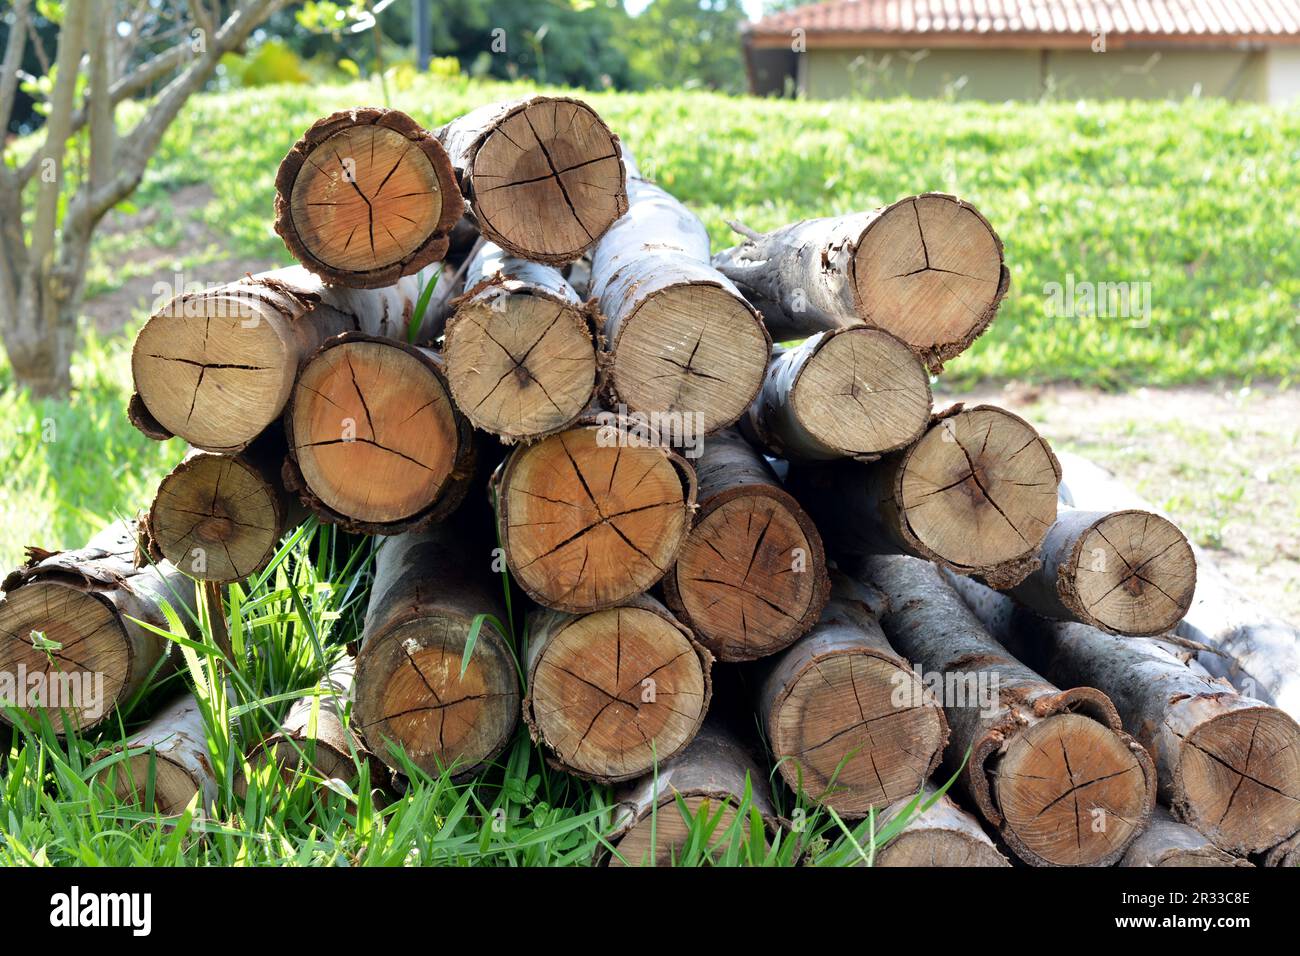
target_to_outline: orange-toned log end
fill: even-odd
[[[629,780],[651,770],[657,759],[661,764],[689,744],[702,722],[709,696],[708,659],[674,621],[645,607],[625,606],[591,613],[570,622],[548,643],[533,667],[530,694],[531,725],[536,735],[564,768],[581,776],[606,782]]]
[[[412,518],[435,506],[463,454],[461,429],[444,380],[433,358],[422,350],[393,341],[347,335],[331,341],[303,368],[286,418],[292,455],[311,496],[329,511],[355,523],[376,526]]]
[[[27,714],[45,713],[57,733],[86,730],[104,720],[115,705],[132,669],[133,647],[115,608],[106,598],[53,582],[35,582],[16,588],[0,601],[0,700]],[[7,720],[1,709],[0,720]]]
[[[640,818],[615,845],[618,852],[610,856],[609,865],[613,867],[653,865],[658,866],[670,866],[680,858],[691,837],[691,831],[674,798],[661,804],[654,814],[654,820],[648,813]],[[713,838],[710,845],[723,849],[724,837],[735,820],[735,809],[730,799],[708,794],[680,794],[692,818],[708,820],[712,828]],[[741,826],[749,826],[746,820]]]
[[[200,790],[200,784],[191,773],[182,766],[162,755],[150,752],[129,757],[109,768],[100,779],[111,787],[119,800],[140,802],[146,811],[154,811],[163,816],[178,816]]]
[[[641,593],[658,581],[670,568],[686,536],[690,509],[694,503],[694,481],[688,465],[677,455],[635,434],[608,425],[572,428],[514,452],[502,475],[498,523],[508,565],[522,588],[540,604],[576,613],[613,606]]]
[[[361,731],[375,754],[396,771],[404,768],[391,748],[400,746],[413,763],[434,777],[448,769],[456,776],[467,775],[501,753],[516,725],[519,711],[518,684],[513,661],[505,643],[489,623],[483,625],[462,676],[461,670],[471,619],[438,616],[418,618],[365,642],[357,657],[355,710]]]
[[[276,230],[298,261],[327,281],[359,288],[375,288],[388,285],[446,256],[450,231],[463,212],[464,204],[443,145],[407,115],[393,110],[367,108],[340,112],[317,121],[282,161],[276,180]]]
[[[910,794],[915,794],[926,779],[944,745],[947,731],[940,710],[926,699],[917,676],[897,664],[872,655],[848,651],[826,656],[807,667],[775,702],[769,720],[772,750],[784,779],[793,789],[801,786],[810,798],[848,816],[859,817]]]
[[[939,194],[924,194],[899,200],[876,216],[859,237],[853,258],[853,287],[858,312],[864,321],[897,335],[929,360],[933,369],[962,351],[989,325],[1009,285],[1009,274],[1004,266],[1002,243],[985,218],[973,207],[955,197]]]
[[[830,591],[821,541],[810,519],[781,493],[763,493],[762,486],[742,486],[749,493],[735,494],[701,514],[680,552],[676,565],[664,581],[669,604],[682,612],[700,641],[721,661],[747,661],[770,655],[788,646],[815,623]]]
[[[1002,833],[1019,856],[1036,865],[1078,866],[1107,865],[1116,861],[1141,828],[1151,807],[1153,782],[1131,741],[1085,715],[1055,714],[1031,726],[1011,739],[992,771],[994,799],[1004,818]]]
[[[508,115],[490,129],[476,151],[466,180],[473,211],[483,234],[516,256],[555,265],[571,262],[594,244],[627,209],[626,180],[617,138],[589,106],[568,98],[536,97]]]
[[[246,460],[233,456],[198,454],[184,461],[160,483],[149,513],[149,538],[164,558],[195,578],[222,583],[241,580],[263,568],[273,555],[285,528],[285,517],[278,491]]]

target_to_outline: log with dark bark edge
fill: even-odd
[[[1300,627],[1269,612],[1235,588],[1201,549],[1192,545],[1198,568],[1195,593],[1190,609],[1175,630],[1178,636],[1207,645],[1219,653],[1199,653],[1198,662],[1214,676],[1226,678],[1242,693],[1278,707],[1300,721]],[[1075,455],[1065,454],[1066,480],[1061,489],[1062,500],[1073,506],[1090,510],[1137,508],[1162,513],[1126,488],[1106,470]]]
[[[1147,827],[1133,842],[1118,865],[1122,867],[1252,867],[1250,862],[1219,849],[1197,830],[1174,819],[1165,807],[1158,805]]]
[[[646,595],[638,595],[615,607],[578,615],[542,608],[530,615],[524,717],[534,741],[544,747],[552,764],[572,774],[606,784],[634,779],[673,758],[691,742],[702,724],[710,701],[712,656],[660,603]]]
[[[872,460],[918,440],[930,421],[932,400],[927,371],[904,343],[882,330],[858,326],[816,334],[795,348],[776,351],[758,397],[742,420],[745,431],[777,457],[807,461],[829,460],[844,457]]]
[[[992,638],[934,565],[910,557],[888,555],[863,557],[855,573],[883,590],[889,603],[880,620],[892,645],[935,683],[943,681],[944,708],[952,733],[945,756],[945,773],[953,773],[970,752],[958,781],[976,808],[1018,857],[1033,865],[1109,865],[1117,861],[1151,814],[1156,792],[1156,771],[1144,747],[1124,732],[1114,706],[1102,692],[1090,687],[1058,688],[1014,658]]]
[[[457,777],[468,776],[494,759],[509,743],[519,716],[519,685],[514,656],[508,640],[490,620],[483,623],[462,678],[462,656],[475,616],[487,613],[504,623],[500,577],[491,573],[493,543],[467,515],[457,515],[422,532],[411,532],[383,540],[376,555],[374,585],[365,620],[363,642],[356,659],[352,726],[362,732],[371,750],[393,770],[404,771],[390,744],[404,747],[409,760],[433,776],[450,767]]]
[[[827,600],[830,586],[821,538],[811,519],[783,488],[763,457],[732,429],[710,435],[696,464],[699,507],[693,526],[673,567],[662,581],[668,605],[721,662],[751,660],[781,651],[814,625]]]
[[[144,325],[132,349],[132,369],[135,391],[128,410],[133,423],[148,436],[161,441],[175,435],[204,450],[233,454],[243,449],[281,415],[302,364],[330,336],[353,329],[386,336],[401,328],[403,339],[421,288],[438,274],[437,265],[392,286],[373,290],[353,290],[327,285],[300,266],[255,275],[211,290],[176,297]],[[431,334],[436,330],[437,313],[431,308],[420,331]]]
[[[97,779],[112,788],[119,799],[135,799],[145,804],[144,809],[166,816],[180,815],[197,795],[199,811],[205,810],[215,802],[217,785],[207,745],[207,738],[201,711],[195,697],[188,691],[159,712],[121,747],[115,748],[111,753],[143,751],[115,762],[101,771]]]
[[[142,524],[146,546],[156,560],[168,560],[196,579],[224,583],[242,580],[262,570],[273,557],[281,539],[307,515],[304,507],[282,487],[281,468],[286,449],[282,431],[273,426],[240,455],[221,455],[193,449],[161,482]]]
[[[709,235],[697,217],[668,193],[632,173],[628,182],[630,209],[608,232],[593,251],[590,295],[597,300],[605,321],[604,334],[612,357],[609,368],[611,403],[620,402],[633,412],[685,414],[706,433],[734,424],[757,396],[770,358],[771,340],[758,314],[730,281],[709,264]]]
[[[275,228],[296,260],[328,282],[361,288],[386,286],[444,257],[448,248],[448,236],[465,209],[447,153],[434,136],[401,111],[358,107],[316,120],[281,162],[276,179]]]
[[[417,529],[450,514],[463,499],[474,473],[475,447],[471,428],[452,402],[439,355],[396,340],[350,332],[328,340],[304,366],[283,418],[290,453],[284,467],[285,484],[325,521],[367,534],[394,534]]]
[[[5,597],[0,601],[0,674],[46,675],[48,685],[57,681],[60,694],[73,688],[74,678],[85,705],[79,709],[66,702],[72,727],[83,732],[107,719],[115,707],[130,701],[157,667],[165,665],[171,643],[136,622],[141,620],[161,629],[169,628],[160,605],[165,600],[186,623],[195,605],[195,585],[169,563],[135,565],[138,557],[134,522],[121,521],[96,534],[83,549],[57,552],[28,547],[26,564],[0,582]],[[46,711],[56,732],[66,732],[62,713],[53,708]],[[33,633],[44,635],[47,650],[34,645]],[[31,712],[38,708],[19,706],[17,710]]]
[[[609,855],[610,866],[669,865],[680,857],[690,833],[675,800],[679,795],[692,815],[705,814],[709,820],[718,819],[714,834],[716,842],[732,824],[745,795],[747,779],[750,793],[750,807],[758,811],[767,829],[777,826],[778,816],[771,799],[767,773],[744,747],[715,717],[706,721],[688,747],[654,772],[619,789],[615,794],[614,827],[608,838],[617,851]],[[740,824],[749,835],[748,818]]]
[[[1040,547],[1041,565],[1010,592],[1017,601],[1045,616],[1060,620],[1073,620],[1109,632],[1143,636],[1164,633],[1176,626],[1191,604],[1196,578],[1196,564],[1192,549],[1178,528],[1166,519],[1147,511],[1090,512],[1069,509],[1061,510]]]
[[[498,531],[508,566],[522,589],[539,604],[575,614],[619,605],[655,584],[670,569],[688,533],[696,496],[696,474],[684,458],[659,443],[656,433],[604,413],[531,445],[517,447],[493,479]]]
[[[513,255],[556,266],[579,258],[628,208],[619,140],[594,110],[582,101],[566,97],[532,96],[519,100],[487,105],[467,113],[439,129],[437,136],[447,151],[480,234]]]
[[[715,256],[713,263],[761,309],[775,339],[784,340],[863,322],[890,332],[910,345],[934,371],[968,347],[988,326],[1009,286],[1009,272],[1004,264],[1002,242],[984,217],[970,204],[946,194],[931,193],[906,197],[875,212],[801,221],[765,234],[742,230],[748,240]]]
[[[1300,832],[1269,849],[1260,859],[1263,866],[1272,868],[1279,867],[1300,867]]]
[[[775,763],[787,784],[846,817],[861,817],[903,797],[915,794],[942,758],[949,731],[939,701],[923,687],[908,661],[891,647],[874,616],[882,606],[880,593],[835,573],[832,596],[816,626],[784,652],[766,662],[757,693],[757,707]]]
[[[1160,797],[1180,820],[1189,824],[1224,849],[1239,855],[1264,850],[1300,830],[1300,726],[1283,711],[1236,693],[1227,682],[1212,678],[1179,647],[1157,639],[1111,635],[1083,624],[1046,620],[1014,604],[1010,598],[969,580],[953,577],[950,581],[989,631],[1016,656],[1062,686],[1085,685],[1098,688],[1112,700],[1127,731],[1148,749],[1156,765]]]
[[[977,575],[998,587],[1018,585],[1038,564],[1037,548],[1055,519],[1060,466],[1050,447],[1026,421],[1002,409],[985,405],[964,408],[959,404],[942,412],[919,441],[870,465],[847,461],[791,468],[787,485],[821,528],[829,550],[855,554],[903,553],[929,560],[963,574]]]
[[[904,829],[877,852],[874,862],[875,867],[1007,867],[1011,865],[986,833],[977,819],[944,793],[924,813],[918,812],[910,819]],[[889,820],[905,810],[915,797],[902,797],[883,812],[876,830],[888,824]],[[937,788],[927,782],[922,792],[922,805],[934,797]]]
[[[465,290],[446,329],[443,350],[447,375],[456,404],[475,426],[509,441],[536,438],[559,431],[574,422],[590,404],[597,388],[599,367],[595,337],[594,306],[584,305],[556,268],[509,256],[497,245],[484,244],[468,263],[464,279]]]

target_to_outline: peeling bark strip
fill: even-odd
[[[1147,829],[1136,838],[1118,865],[1123,867],[1252,867],[1248,861],[1217,848],[1203,835],[1192,827],[1176,821],[1165,807],[1157,805]]]
[[[608,784],[633,779],[674,757],[688,745],[701,726],[710,700],[712,657],[657,600],[641,594],[622,605],[578,616],[543,608],[530,615],[527,668],[528,690],[523,703],[523,715],[534,741],[547,749],[555,766],[578,776]]]
[[[327,341],[303,368],[284,419],[290,457],[285,466],[285,484],[326,521],[367,534],[395,534],[423,526],[452,512],[464,498],[474,465],[472,430],[452,404],[439,357],[432,351],[360,333],[347,333]]]
[[[497,245],[484,244],[468,264],[465,277],[466,292],[456,303],[455,314],[447,326],[443,352],[452,393],[458,407],[475,426],[509,441],[539,437],[562,429],[573,423],[591,403],[597,386],[598,367],[592,307],[585,306],[557,269],[509,256]]]
[[[860,817],[906,796],[914,795],[941,760],[949,731],[939,701],[923,685],[909,663],[890,646],[873,613],[881,607],[878,593],[836,574],[833,594],[815,627],[780,656],[770,661],[758,689],[758,710],[779,771],[792,790],[806,792],[811,799],[834,809],[843,816]]]
[[[178,816],[197,795],[199,809],[209,808],[216,800],[217,785],[207,745],[207,737],[201,711],[193,695],[188,692],[155,715],[148,724],[112,753],[135,753],[105,768],[96,779],[112,788],[119,800],[140,800],[145,809],[166,816]]]
[[[62,693],[71,685],[87,693],[78,708],[66,701],[45,710],[53,728],[61,734],[67,731],[60,707],[68,709],[72,728],[83,732],[107,719],[115,707],[131,700],[144,685],[153,668],[168,657],[171,642],[135,623],[142,620],[165,630],[168,626],[160,605],[166,600],[185,623],[194,607],[195,585],[169,563],[136,567],[137,547],[134,522],[121,521],[103,530],[80,550],[53,552],[29,546],[26,563],[0,582],[4,597],[0,602],[0,674],[45,675],[45,685]],[[37,647],[32,635],[43,635],[47,649]],[[41,707],[16,706],[18,710],[33,713]],[[87,699],[98,689],[100,699]],[[96,678],[102,674],[102,689]],[[0,710],[0,721],[8,720]]]
[[[670,569],[688,533],[690,514],[695,505],[696,481],[691,465],[645,430],[633,430],[611,416],[609,423],[580,425],[514,451],[495,478],[498,531],[511,572],[524,591],[539,604],[576,614],[616,606],[651,587]]]
[[[905,556],[870,556],[860,563],[861,579],[882,589],[890,606],[879,618],[890,643],[925,673],[944,677],[944,709],[952,733],[945,756],[945,774],[955,771],[969,748],[970,757],[958,780],[983,817],[995,826],[1011,851],[1031,865],[1109,865],[1117,861],[1151,814],[1156,791],[1155,770],[1147,751],[1123,731],[1115,707],[1101,691],[1084,686],[1061,690],[1015,659],[992,638],[934,565]]]
[[[284,436],[275,428],[239,455],[229,456],[194,450],[161,481],[144,522],[146,544],[155,559],[170,561],[196,579],[224,583],[238,582],[262,570],[274,555],[283,536],[299,524],[307,512],[283,487],[280,470],[285,452]]]
[[[926,433],[912,445],[869,466],[850,461],[791,469],[789,487],[817,521],[831,549],[851,554],[906,554],[931,560],[960,574],[978,575],[999,588],[1019,584],[1037,564],[1039,545],[1055,519],[1060,466],[1046,441],[1024,420],[1000,408],[982,405],[964,409],[960,404],[941,413]]]
[[[1295,867],[1300,866],[1300,832],[1273,847],[1263,856],[1260,862],[1267,867]]]
[[[469,631],[477,614],[491,614],[504,623],[500,578],[491,573],[491,544],[464,519],[454,518],[428,529],[385,539],[377,551],[374,586],[366,616],[362,646],[356,658],[354,727],[361,732],[376,755],[395,771],[404,772],[390,745],[402,747],[411,761],[432,776],[452,766],[457,777],[468,776],[497,757],[513,734],[519,714],[518,680],[509,640],[490,622],[483,623],[463,677],[460,669]]]
[[[923,813],[913,816],[905,828],[877,853],[874,862],[875,867],[1007,867],[1011,865],[985,832],[976,818],[964,810],[945,794]],[[884,811],[877,826],[877,831],[903,811],[915,796],[902,797]],[[922,793],[921,804],[933,797],[937,788],[927,782]]]
[[[889,332],[908,343],[936,373],[943,363],[964,350],[987,328],[1009,286],[1010,276],[1003,262],[1003,244],[985,218],[974,207],[951,195],[929,193],[906,197],[876,212],[801,221],[765,234],[755,234],[744,243],[715,255],[714,264],[758,305],[777,341],[864,322]]]
[[[1173,523],[1147,511],[1090,512],[1067,510],[1061,513],[1046,535],[1040,551],[1042,564],[1010,592],[1016,600],[1049,618],[1081,622],[1115,634],[1150,635],[1164,633],[1175,627],[1191,605],[1196,579],[1196,560],[1186,539]]]
[[[680,795],[693,816],[713,819],[721,811],[721,818],[713,832],[717,843],[732,824],[749,782],[752,808],[757,810],[768,828],[774,828],[778,818],[771,799],[766,773],[745,749],[716,719],[707,720],[688,747],[671,760],[661,764],[657,771],[627,785],[615,793],[614,829],[608,838],[618,852],[609,856],[610,866],[670,865],[682,856],[690,831],[675,800]],[[748,834],[749,823],[747,819],[740,824]]]
[[[771,341],[756,311],[726,277],[710,266],[708,234],[700,220],[666,191],[633,175],[628,184],[630,208],[593,251],[590,292],[606,318],[604,333],[612,355],[610,382],[615,398],[636,413],[700,414],[705,433],[734,424],[756,397],[769,361]]]
[[[613,222],[628,210],[619,140],[594,110],[581,101],[565,97],[532,96],[521,100],[488,105],[467,113],[440,129],[437,135],[448,154],[481,234],[513,255],[554,266],[574,260],[603,235]]]
[[[443,145],[407,115],[395,110],[364,108],[337,112],[314,123],[283,159],[276,178],[275,228],[291,253],[309,270],[332,283],[370,289],[387,285],[445,257],[450,232],[465,208]]]
[[[926,369],[904,343],[882,330],[858,326],[816,334],[795,348],[779,352],[770,363],[759,397],[742,421],[747,432],[775,456],[792,460],[813,461],[851,457],[870,460],[908,445],[920,437],[930,421],[932,397]]]
[[[700,509],[672,570],[664,578],[664,595],[669,606],[721,662],[751,660],[783,650],[814,624],[828,598],[830,586],[821,538],[810,518],[782,487],[766,461],[737,432],[729,430],[710,436],[697,463]]]
[[[1198,568],[1194,600],[1175,632],[1181,637],[1207,645],[1221,653],[1201,652],[1197,661],[1213,675],[1227,679],[1242,693],[1280,708],[1300,721],[1300,628],[1275,616],[1234,588],[1203,551],[1193,546]],[[1117,508],[1155,509],[1098,466],[1077,456],[1066,454],[1067,486],[1061,488],[1062,499],[1073,506],[1093,510]]]
[[[963,597],[993,634],[1014,653],[1060,684],[1094,686],[1111,698],[1127,730],[1145,746],[1155,760],[1161,798],[1181,821],[1190,824],[1221,848],[1241,855],[1266,849],[1300,830],[1300,726],[1284,712],[1234,692],[1226,681],[1217,680],[1165,643],[1154,639],[1109,635],[1086,625],[1045,620],[1012,604],[1011,600],[972,581],[954,581]]]

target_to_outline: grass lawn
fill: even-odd
[[[1217,381],[1294,380],[1300,357],[1300,110],[1208,102],[1161,104],[800,103],[733,99],[701,93],[587,95],[652,175],[702,216],[718,249],[733,242],[727,218],[764,230],[797,218],[870,208],[916,191],[956,192],[981,208],[1005,241],[1013,288],[991,330],[944,373],[944,397],[997,380],[1056,381],[1110,389]],[[162,688],[89,739],[61,743],[40,726],[18,733],[0,771],[0,862],[583,863],[599,852],[610,817],[611,792],[548,770],[522,733],[497,766],[471,785],[411,772],[412,788],[382,809],[368,787],[323,789],[310,779],[255,778],[245,800],[230,790],[241,743],[255,741],[282,718],[295,696],[312,689],[342,645],[354,639],[365,600],[370,543],[308,526],[267,573],[230,595],[236,666],[228,689],[217,676],[210,638],[185,647],[190,682],[206,697],[215,767],[224,782],[215,818],[194,817],[170,831],[91,784],[103,746],[121,740],[171,687]],[[133,283],[229,281],[231,260],[268,265],[290,261],[271,225],[275,166],[299,134],[320,114],[378,99],[370,86],[276,88],[196,98],[169,132],[140,190],[96,244],[89,284],[92,297]],[[129,335],[89,335],[75,367],[76,394],[67,402],[35,401],[17,391],[0,361],[0,386],[8,412],[0,426],[0,564],[11,567],[29,542],[52,548],[79,545],[96,529],[147,504],[159,477],[183,456],[180,442],[150,443],[127,424]],[[748,813],[739,813],[721,860],[790,864],[801,847],[822,863],[853,863],[883,836],[816,810],[803,795],[787,795],[782,812],[804,812],[802,831],[761,842],[750,839]],[[1150,320],[1049,314],[1045,285],[1073,282],[1150,282]],[[523,86],[422,81],[396,93],[392,104],[431,126],[481,103],[523,93]],[[686,862],[702,860],[712,824],[698,819]],[[1211,456],[1214,448],[1193,437],[1172,442]],[[125,314],[106,324],[133,330],[142,316]],[[1087,445],[1086,423],[1069,433]]]

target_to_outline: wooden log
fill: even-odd
[[[352,290],[329,286],[300,266],[264,273],[204,291],[179,295],[152,316],[141,330],[132,349],[132,370],[135,392],[128,407],[131,420],[145,434],[160,441],[178,435],[197,448],[226,454],[242,451],[282,414],[302,365],[329,337],[353,329],[387,337],[407,328],[422,285],[435,279],[437,266],[380,290]],[[418,331],[427,335],[435,331],[440,316],[432,309]]]
[[[446,329],[443,352],[450,387],[457,406],[475,426],[511,442],[550,434],[572,425],[593,400],[597,385],[598,371],[594,308],[584,305],[557,269],[507,255],[498,245],[484,244],[469,262],[464,281],[468,291],[458,299],[454,315]]]
[[[492,761],[505,747],[514,733],[519,713],[518,678],[510,641],[490,620],[483,623],[462,677],[462,659],[474,618],[483,613],[505,622],[500,577],[491,573],[491,543],[462,515],[424,530],[387,538],[376,552],[375,579],[356,663],[353,726],[360,729],[372,751],[392,769],[404,773],[404,767],[389,745],[400,746],[414,764],[434,777],[447,768],[457,777],[469,776]]]
[[[1252,867],[1250,862],[1221,850],[1195,829],[1174,819],[1166,807],[1158,805],[1147,827],[1133,842],[1118,865],[1122,867]]]
[[[1214,651],[1199,653],[1198,662],[1212,675],[1225,678],[1242,693],[1278,707],[1300,721],[1300,628],[1268,611],[1233,586],[1202,549],[1192,546],[1198,569],[1193,602],[1175,631],[1178,636],[1210,646]],[[1133,508],[1161,512],[1126,488],[1108,472],[1085,459],[1069,454],[1062,456],[1068,478],[1061,492],[1063,500],[1075,507],[1091,510]]]
[[[1111,635],[1086,625],[1047,620],[1014,605],[1010,599],[973,581],[950,579],[984,625],[1010,652],[1063,686],[1085,685],[1098,688],[1113,702],[1126,730],[1148,749],[1156,766],[1160,796],[1178,819],[1194,827],[1222,849],[1242,855],[1267,849],[1300,829],[1300,726],[1283,711],[1234,692],[1229,683],[1212,677],[1198,665],[1188,663],[1181,648],[1157,639]]]
[[[1191,605],[1196,578],[1196,561],[1189,543],[1173,523],[1151,512],[1138,510],[1099,512],[1068,509],[1059,513],[1040,547],[1041,565],[1010,592],[1017,601],[1049,618],[1081,622],[1114,634],[1151,635],[1167,632],[1176,626]]]
[[[296,260],[328,282],[361,288],[383,287],[445,257],[449,234],[465,209],[446,150],[430,133],[401,111],[373,108],[355,108],[316,120],[281,162],[276,179],[275,228]]]
[[[205,727],[198,703],[191,693],[186,692],[154,716],[144,727],[129,738],[125,745],[108,752],[132,754],[102,770],[97,780],[112,788],[118,800],[138,800],[146,809],[164,816],[180,815],[195,797],[199,797],[197,809],[202,812],[211,807],[216,799],[217,785],[208,750]]]
[[[290,454],[284,468],[285,485],[325,521],[367,534],[395,534],[420,528],[451,513],[463,499],[474,472],[475,452],[471,428],[452,403],[440,357],[433,351],[361,333],[345,333],[326,342],[303,368],[283,420]]]
[[[984,405],[967,408],[958,405],[942,413],[918,442],[871,465],[844,460],[820,466],[792,467],[787,484],[823,531],[829,550],[853,554],[906,554],[930,560],[961,574],[978,575],[997,587],[1011,587],[1023,580],[1038,563],[1037,549],[1055,518],[1060,467],[1050,447],[1026,421],[1002,409]]]
[[[611,404],[621,403],[636,414],[686,414],[703,434],[734,424],[756,398],[769,362],[771,341],[758,314],[731,282],[709,264],[709,237],[702,223],[687,208],[659,187],[639,178],[628,178],[629,211],[609,231],[593,251],[590,292],[606,319],[604,334],[612,356],[609,368]]]
[[[711,656],[660,602],[641,594],[621,605],[577,616],[544,608],[530,615],[526,670],[528,690],[523,703],[523,715],[534,741],[545,748],[553,765],[577,776],[606,783],[631,780],[672,759],[690,743],[702,724],[711,697]]]
[[[671,610],[721,662],[751,660],[781,651],[814,625],[828,598],[830,586],[821,538],[811,519],[782,487],[764,458],[732,429],[710,435],[696,464],[700,504],[693,526],[670,572],[663,578],[664,596]]]
[[[1266,867],[1295,867],[1300,866],[1300,832],[1269,849],[1262,857],[1260,862]]]
[[[129,702],[167,659],[171,643],[140,625],[137,620],[168,630],[160,605],[166,600],[187,625],[195,605],[195,586],[169,562],[136,567],[137,547],[134,522],[121,521],[96,534],[83,549],[53,552],[30,546],[25,564],[0,583],[0,698],[9,698],[18,710],[30,713],[44,709],[56,732],[86,731],[105,720],[115,707]],[[39,693],[49,706],[30,705],[32,691]],[[61,708],[67,709],[67,725]]]
[[[876,853],[873,866],[890,868],[905,867],[1009,867],[1010,863],[985,832],[977,819],[944,794],[923,813],[917,813],[910,819],[905,828]],[[916,797],[902,797],[884,811],[877,826],[877,831],[903,811]],[[936,788],[928,782],[922,790],[922,804],[933,798]]]
[[[628,210],[619,140],[594,110],[582,101],[566,97],[532,96],[518,100],[487,105],[463,115],[437,131],[448,154],[482,236],[516,256],[558,266],[577,258],[606,232],[610,225]]]
[[[889,606],[879,619],[892,645],[922,670],[928,687],[941,683],[944,709],[952,733],[945,756],[945,773],[955,772],[969,751],[958,781],[972,803],[1018,857],[1033,865],[1109,865],[1117,861],[1151,814],[1156,790],[1155,769],[1145,749],[1123,731],[1115,706],[1100,690],[1085,686],[1060,689],[1009,655],[987,632],[935,566],[908,556],[866,556],[856,572],[885,593]]]
[[[776,457],[802,461],[815,461],[849,457],[870,461],[888,452],[898,450],[918,439],[930,423],[932,398],[926,370],[908,347],[889,333],[862,325],[818,333],[792,349],[778,350],[770,364],[760,394],[741,422],[747,433]]]
[[[767,662],[758,688],[757,707],[774,760],[787,785],[847,817],[865,817],[872,807],[879,809],[905,796],[914,795],[942,758],[949,731],[939,701],[924,688],[908,662],[891,647],[874,616],[881,608],[880,594],[837,574],[831,599],[815,627],[783,653]]]
[[[801,221],[762,235],[745,229],[746,242],[715,255],[713,263],[759,307],[778,342],[863,322],[892,333],[909,345],[937,372],[945,361],[965,350],[988,326],[1008,288],[1010,276],[1004,264],[1002,243],[985,218],[972,206],[952,195],[930,193],[905,197],[875,212]]]
[[[732,824],[748,788],[751,808],[757,809],[767,828],[774,828],[779,819],[771,799],[766,772],[746,749],[717,719],[707,719],[691,743],[677,756],[665,762],[654,772],[621,788],[615,795],[614,826],[609,838],[616,850],[609,858],[609,866],[670,865],[680,858],[689,837],[690,829],[676,802],[679,795],[693,817],[711,819],[721,814],[713,832],[715,847]],[[748,835],[748,819],[741,823]]]
[[[660,444],[653,432],[628,426],[614,415],[590,420],[533,444],[517,447],[494,478],[498,531],[506,560],[516,581],[531,598],[545,606],[574,613],[613,607],[650,588],[670,569],[688,533],[696,495],[695,473],[685,459]]]
[[[242,580],[262,570],[273,557],[283,536],[299,524],[307,512],[284,488],[280,471],[286,450],[282,431],[273,427],[239,455],[221,455],[194,449],[161,482],[142,524],[145,542],[154,560],[168,560],[196,579],[224,583]]]

